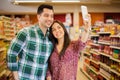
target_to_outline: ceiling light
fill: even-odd
[[[15,0],[15,3],[32,3],[41,2],[45,2],[45,0]]]
[[[80,0],[14,0],[14,3],[34,3],[47,2],[59,2],[57,3],[61,2],[59,3],[70,2],[80,2]]]
[[[80,2],[80,0],[52,0],[52,2]]]

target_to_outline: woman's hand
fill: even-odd
[[[82,42],[86,42],[88,40],[89,34],[91,27],[91,17],[90,14],[86,15],[87,19],[88,20],[84,20],[84,25],[83,29],[84,27],[84,32],[82,34],[81,40]]]
[[[86,32],[90,32],[89,31],[91,27],[91,15],[89,14],[87,15],[86,16],[87,20],[82,21],[84,22],[84,29]]]

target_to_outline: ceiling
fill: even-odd
[[[55,9],[55,12],[58,13],[62,13],[73,12],[80,11],[79,7],[81,6],[79,5],[84,5],[84,4],[89,7],[89,12],[120,12],[120,0],[82,0],[79,2],[75,2],[75,0],[72,1],[74,2],[51,2],[51,0],[45,0],[45,2],[40,2],[40,0],[0,0],[0,14],[26,14],[24,13],[29,14],[35,14],[36,12],[37,7],[42,3],[49,3],[53,5]],[[17,1],[22,1],[20,2],[15,2]],[[64,0],[60,0],[61,1],[66,1]],[[56,0],[56,1],[60,1],[58,0]],[[69,0],[71,1],[73,0]]]
[[[120,0],[8,0],[15,4],[31,4],[35,3],[35,4],[39,3],[38,4],[42,3],[46,3],[55,4],[53,3],[58,4],[72,4],[70,3],[74,4],[72,3],[79,4],[120,4]]]

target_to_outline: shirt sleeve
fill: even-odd
[[[77,41],[73,41],[71,42],[75,45],[73,45],[73,49],[75,52],[79,52],[85,48],[86,44],[87,43],[82,42],[80,37]]]
[[[80,37],[78,40],[78,47],[79,51],[84,49],[86,45],[86,43],[81,41]]]
[[[23,48],[25,44],[26,40],[26,38],[27,34],[25,29],[21,29],[23,30],[19,31],[15,38],[12,40],[9,48],[7,54],[7,62],[8,68],[12,71],[18,71],[18,64],[17,59],[19,58],[17,58],[19,54]]]

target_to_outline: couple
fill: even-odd
[[[16,37],[13,39],[9,48],[7,56],[8,66],[11,71],[13,71],[13,75],[15,80],[45,80],[46,77],[46,80],[76,80],[77,68],[78,59],[79,53],[85,46],[85,44],[88,38],[89,33],[89,29],[91,25],[91,20],[90,15],[88,15],[89,21],[84,21],[84,32],[81,34],[85,34],[82,37],[75,41],[70,41],[70,39],[63,23],[58,21],[54,21],[54,11],[52,6],[47,4],[43,4],[38,7],[37,14],[38,24],[35,25],[30,27],[25,28],[19,31]]]

